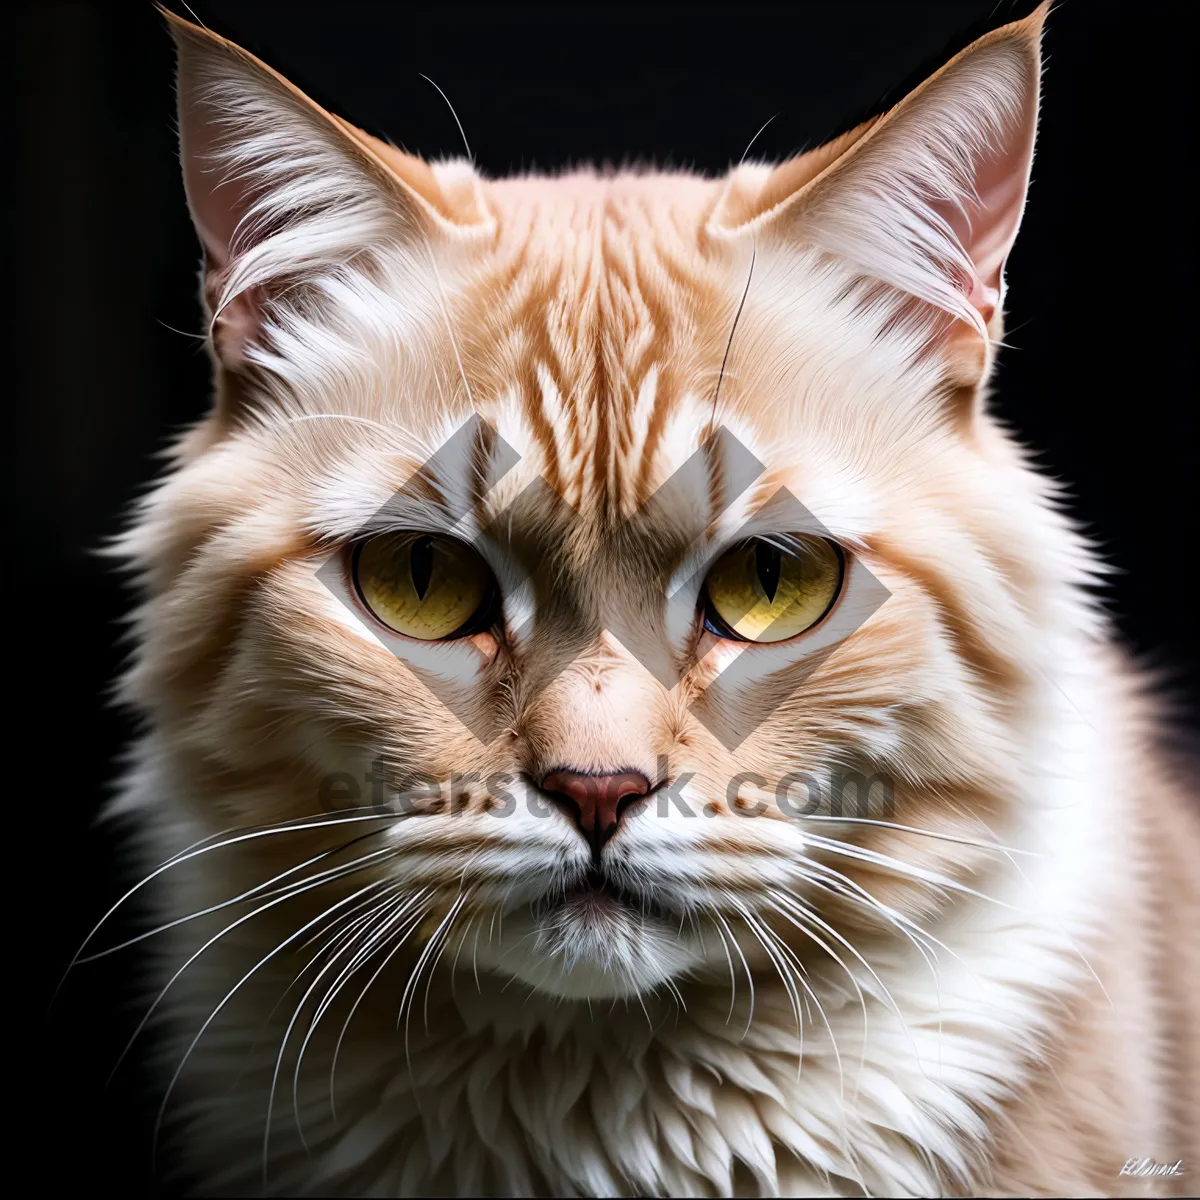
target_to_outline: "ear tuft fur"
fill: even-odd
[[[864,274],[964,321],[986,339],[1003,296],[1003,266],[1019,227],[1031,165],[1038,110],[1041,28],[1049,6],[1043,4],[1028,18],[993,31],[971,44],[886,114],[864,124],[828,145],[779,167],[763,183],[754,202],[746,203],[744,186],[735,179],[714,217],[716,235],[729,238],[755,232],[806,242],[830,252]]]
[[[373,253],[461,229],[432,171],[423,161],[384,144],[322,109],[272,69],[233,43],[166,12],[178,50],[178,95],[181,154],[189,206],[206,255],[205,299],[211,319],[214,348],[221,367],[236,371],[247,365],[270,340],[266,333],[282,306],[300,304],[304,286],[345,271],[352,262],[367,270]],[[467,220],[486,227],[486,214],[477,203]]]

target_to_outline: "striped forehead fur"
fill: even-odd
[[[1059,1194],[1104,1191],[1112,1149],[1168,1154],[1145,933],[1146,716],[1137,686],[1105,642],[1094,557],[1057,500],[987,409],[1005,259],[1020,217],[1036,115],[1043,13],[986,36],[891,111],[834,144],[780,166],[744,163],[720,180],[683,171],[572,171],[489,181],[463,160],[426,164],[320,110],[262,63],[215,36],[170,17],[180,45],[181,126],[190,203],[208,260],[204,292],[220,403],[179,443],[164,478],[140,505],[118,552],[139,571],[142,593],[122,695],[143,721],[133,765],[115,809],[138,827],[166,953],[157,961],[169,1104],[164,1126],[207,1189],[285,1194]],[[457,638],[409,639],[372,614],[355,579],[355,546],[382,529],[451,534],[480,548],[500,614]],[[753,645],[714,621],[703,574],[748,528],[784,549],[816,531],[837,542],[845,570],[827,619],[780,643]],[[555,771],[640,777],[656,794],[621,810],[619,826],[598,850],[543,789]],[[887,783],[863,794],[866,815],[846,816],[815,783],[808,810],[783,805],[813,782],[853,773]],[[1047,1101],[1061,1065],[1080,1104]],[[649,502],[704,448],[670,503]],[[736,745],[722,738],[717,718],[747,718]],[[761,467],[747,479],[734,468],[734,447]]]

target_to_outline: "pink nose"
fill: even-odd
[[[596,852],[615,831],[623,813],[634,800],[647,794],[651,788],[648,779],[638,772],[628,771],[615,774],[592,774],[565,769],[554,769],[542,778],[541,787],[559,807],[573,817],[582,832]]]

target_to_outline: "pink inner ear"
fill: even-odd
[[[205,254],[205,298],[210,312],[216,314],[212,329],[213,343],[219,359],[227,367],[236,368],[245,363],[245,348],[255,335],[261,318],[258,301],[251,290],[238,296],[216,313],[222,289],[222,273],[230,262],[232,240],[253,198],[247,183],[221,161],[220,124],[206,102],[193,98],[181,106],[180,119],[181,148],[186,190],[196,228]],[[184,76],[187,69],[185,60],[181,74],[181,96],[197,91]]]
[[[181,113],[181,146],[186,189],[196,226],[204,248],[209,272],[220,271],[229,262],[231,242],[238,225],[248,206],[249,199],[239,181],[228,178],[229,169],[220,159],[216,125],[202,103],[193,101]]]
[[[979,313],[985,325],[990,322],[1000,301],[1000,290],[998,285],[1000,273],[999,266],[996,271],[997,286],[988,286],[977,274],[973,280],[973,286],[967,298],[969,302]]]
[[[222,366],[244,365],[248,348],[262,340],[264,320],[280,296],[326,270],[334,270],[367,245],[401,231],[416,210],[433,221],[443,219],[423,193],[440,196],[434,173],[420,160],[387,148],[321,109],[270,68],[217,35],[167,14],[178,45],[179,124],[183,171],[189,206],[205,255],[205,297],[212,320],[211,338]],[[224,303],[231,288],[238,294]]]
[[[966,212],[954,211],[950,220],[975,267],[975,276],[968,300],[988,323],[1000,302],[1003,267],[1017,235],[1024,207],[1034,142],[1035,124],[1031,114],[1022,114],[1021,125],[1007,132],[1001,152],[986,155],[978,165],[974,181],[976,199],[967,201]]]
[[[210,311],[216,314],[212,329],[213,344],[219,359],[226,367],[237,368],[245,364],[247,346],[261,328],[262,316],[257,288],[248,289],[240,293],[217,312],[223,275],[206,253],[205,297]]]
[[[257,301],[250,292],[238,296],[217,312],[222,286],[222,272],[230,262],[232,240],[250,201],[245,183],[230,177],[229,167],[220,161],[218,127],[202,102],[194,101],[182,109],[180,116],[181,147],[186,189],[195,225],[204,250],[205,264],[205,299],[210,312],[215,315],[212,331],[214,348],[221,363],[235,369],[244,364],[246,346],[255,334],[260,317]]]

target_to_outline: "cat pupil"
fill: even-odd
[[[777,548],[759,539],[756,543],[755,552],[756,568],[760,582],[769,603],[774,601],[781,573],[781,553]]]
[[[431,537],[426,536],[417,539],[412,545],[410,552],[410,570],[412,580],[418,599],[423,600],[430,585],[433,563],[433,542]]]

